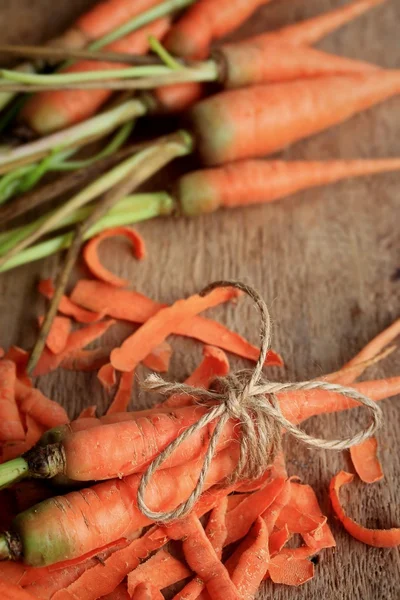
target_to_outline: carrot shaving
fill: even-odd
[[[394,547],[400,545],[400,528],[394,528],[385,530],[375,529],[369,529],[360,525],[346,515],[340,502],[339,495],[340,488],[354,479],[354,475],[341,471],[331,479],[329,493],[333,509],[336,515],[348,533],[358,540],[366,544],[376,547],[385,548]]]
[[[272,536],[274,528],[279,517],[283,509],[289,502],[291,497],[292,491],[291,480],[286,480],[284,485],[281,491],[277,496],[270,506],[261,514],[265,522],[270,536]],[[286,523],[282,529],[287,529]]]
[[[109,359],[109,352],[100,347],[93,350],[89,350],[77,349],[70,352],[61,360],[60,367],[67,370],[78,371],[85,371],[87,372],[99,370],[104,365],[108,363]]]
[[[58,306],[58,311],[65,315],[73,317],[77,322],[86,324],[95,322],[101,320],[105,313],[97,313],[86,310],[74,303],[71,299],[64,295],[62,297]],[[55,291],[53,283],[51,279],[48,279],[39,281],[38,288],[39,292],[48,299],[52,300]]]
[[[156,586],[151,583],[147,582],[146,583],[142,582],[135,589],[131,595],[127,595],[128,599],[132,598],[134,600],[164,600],[164,597],[160,590]]]
[[[269,540],[269,551],[271,556],[274,556],[279,553],[289,540],[291,535],[286,525],[283,529],[273,531],[270,535]]]
[[[91,405],[82,410],[78,417],[78,419],[95,417],[96,416],[97,406],[95,405]]]
[[[0,442],[11,441],[19,441],[24,439],[25,435],[24,429],[20,417],[15,397],[16,367],[12,361],[4,359],[0,359]]]
[[[26,591],[19,586],[6,581],[0,578],[0,595],[3,600],[37,600],[37,598]]]
[[[6,353],[4,358],[8,359],[15,363],[16,369],[17,378],[24,383],[27,387],[32,387],[32,382],[31,378],[27,375],[26,370],[29,358],[29,353],[21,348],[17,346],[11,346]]]
[[[2,453],[2,457],[4,461],[10,460],[19,456],[33,447],[40,438],[46,429],[34,420],[30,415],[26,415],[26,423],[27,429],[25,439],[24,441],[16,443],[7,443],[3,448]]]
[[[237,290],[229,288],[217,288],[205,296],[195,295],[183,300],[179,300],[169,307],[160,310],[135,332],[123,342],[120,348],[115,348],[111,353],[111,362],[114,368],[123,371],[133,370],[150,352],[178,327],[180,323],[207,309],[230,300],[238,296]]]
[[[146,561],[140,565],[128,575],[128,593],[132,596],[137,586],[141,583],[149,582],[157,588],[162,589],[178,582],[190,576],[191,572],[182,562],[173,557],[170,553],[163,549],[161,549]]]
[[[135,371],[122,372],[121,376],[118,389],[112,403],[109,407],[106,414],[118,413],[126,411],[128,407],[131,397],[134,380]]]
[[[129,285],[129,281],[116,276],[103,266],[98,255],[98,249],[101,242],[108,238],[118,236],[123,236],[129,240],[132,244],[135,257],[139,260],[143,259],[146,253],[144,241],[142,237],[131,228],[122,226],[108,229],[91,239],[86,245],[83,251],[83,258],[88,268],[95,277],[117,287],[125,287]]]
[[[108,593],[105,597],[104,595],[101,600],[130,600],[130,597],[128,593],[126,583],[122,583],[116,587],[114,591],[109,594]]]
[[[164,341],[153,349],[146,358],[142,361],[145,366],[150,369],[157,372],[167,372],[169,368],[169,365],[173,350],[172,349],[171,345]]]
[[[271,558],[268,573],[274,583],[279,583],[294,586],[302,585],[313,578],[314,574],[314,564],[306,558],[312,554],[308,548],[304,550],[302,547],[294,549],[284,549],[275,556]]]
[[[117,380],[116,376],[116,372],[114,368],[111,363],[107,363],[101,367],[98,373],[98,378],[103,387],[109,392],[115,384]]]
[[[378,447],[378,443],[376,437],[372,437],[358,445],[350,448],[350,453],[353,464],[354,467],[361,480],[367,483],[373,483],[382,479],[384,476],[380,462],[377,455]]]
[[[268,531],[264,521],[259,517],[255,522],[248,535],[249,540],[245,540],[245,548],[242,552],[235,568],[232,574],[232,582],[236,585],[241,597],[245,600],[252,600],[255,596],[258,589],[266,573],[270,559],[268,545]]]
[[[64,408],[62,406],[46,397],[37,389],[30,388],[26,386],[21,382],[17,380],[15,386],[15,393],[18,406],[21,412],[31,416],[33,419],[47,428],[51,428],[60,425],[68,423],[69,419]]]
[[[71,321],[68,317],[56,316],[54,319],[47,338],[46,341],[46,345],[50,351],[55,354],[59,354],[64,350],[67,343],[68,337],[71,331]],[[40,326],[42,325],[44,318],[43,316],[39,316],[38,321]]]

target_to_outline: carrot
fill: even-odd
[[[201,83],[195,82],[188,82],[186,83],[162,86],[156,88],[153,92],[153,96],[157,104],[157,111],[161,113],[166,113],[170,114],[183,112],[194,105],[197,101],[201,99],[204,94],[204,87]]]
[[[291,481],[291,494],[289,502],[282,509],[277,519],[276,524],[277,528],[281,529],[287,526],[290,533],[300,533],[302,536],[306,545],[315,549],[319,549],[322,547],[334,547],[336,544],[331,532],[327,524],[327,519],[322,513],[314,491],[310,486],[296,483]]]
[[[38,600],[25,590],[20,587],[16,585],[0,579],[0,593],[2,600]]]
[[[277,478],[267,483],[259,490],[250,495],[234,509],[227,513],[226,520],[226,525],[228,532],[226,542],[226,546],[245,536],[254,522],[274,501],[281,492],[285,484],[285,479]]]
[[[203,346],[203,360],[191,375],[185,380],[185,384],[195,387],[200,387],[209,388],[213,380],[217,377],[224,377],[229,371],[229,362],[224,352],[218,348],[208,345]],[[187,406],[192,404],[190,397],[182,394],[174,394],[162,403],[162,406],[177,407]]]
[[[154,348],[149,354],[143,361],[143,365],[152,370],[158,372],[167,372],[169,369],[169,365],[173,350],[168,342],[164,341]]]
[[[58,354],[62,352],[65,348],[69,335],[71,331],[71,320],[66,317],[56,316],[54,319],[47,338],[46,343],[47,348],[54,354]],[[44,318],[43,316],[40,316],[38,320],[40,326],[42,325]]]
[[[57,368],[61,363],[70,353],[83,348],[93,341],[102,336],[111,326],[115,324],[114,320],[105,321],[94,323],[80,329],[71,332],[68,338],[67,343],[63,351],[56,356],[45,348],[34,371],[34,376],[44,375]]]
[[[204,583],[211,598],[225,597],[234,600],[239,600],[240,596],[236,587],[232,582],[227,570],[218,557],[197,516],[193,515],[189,515],[188,517],[171,525],[168,529],[168,535],[174,539],[179,539],[183,538],[182,546],[186,561],[191,568]]]
[[[105,314],[99,313],[95,313],[86,310],[72,302],[67,296],[62,296],[61,300],[58,306],[59,312],[72,317],[77,321],[81,323],[90,323],[101,320]],[[54,286],[51,279],[39,281],[38,291],[47,298],[52,300],[54,293]]]
[[[237,290],[228,288],[217,288],[205,296],[195,295],[183,300],[176,301],[172,306],[162,309],[152,317],[133,334],[123,342],[120,348],[113,349],[110,356],[112,365],[118,370],[127,371],[134,369],[150,352],[178,327],[180,323],[207,309],[238,297]]]
[[[23,440],[25,435],[15,398],[16,368],[14,363],[9,360],[4,359],[0,359],[0,442],[9,441],[14,441]]]
[[[108,363],[109,353],[100,347],[93,350],[89,350],[77,349],[70,352],[61,360],[60,367],[67,370],[80,371],[96,371],[104,365]]]
[[[383,471],[377,455],[378,446],[376,438],[372,437],[360,444],[351,448],[350,451],[351,458],[355,469],[361,480],[367,483],[373,483],[380,480],[384,477]]]
[[[99,108],[112,94],[112,90],[99,88],[88,90],[54,90],[37,93],[25,104],[21,112],[22,118],[37,132],[43,135],[79,122],[93,115]],[[170,18],[164,17],[153,22],[117,41],[106,46],[107,50],[141,55],[146,53],[149,47],[148,38],[151,35],[161,39],[170,26]],[[128,65],[113,62],[95,61],[78,61],[71,66],[63,69],[63,73],[73,73],[120,68],[126,67]]]
[[[170,553],[163,549],[161,549],[145,562],[140,565],[128,574],[128,593],[133,596],[137,586],[143,583],[150,583],[158,589],[162,589],[178,582],[188,577],[191,573],[189,569],[180,561],[173,557]]]
[[[167,305],[158,303],[135,291],[118,289],[101,282],[86,280],[80,280],[73,290],[71,298],[76,303],[96,311],[100,310],[117,319],[126,320],[138,323],[144,323]],[[248,359],[257,361],[259,353],[259,349],[252,345],[239,335],[231,331],[221,324],[203,317],[197,316],[187,321],[183,322],[175,328],[174,334],[195,338],[207,344],[213,345]],[[266,362],[267,365],[282,366],[283,362],[281,357],[274,351],[269,351]]]
[[[385,2],[387,0],[355,0],[355,1],[310,19],[289,25],[277,30],[268,33],[271,40],[282,42],[298,46],[302,44],[314,44],[330,33],[341,27],[372,8]]]
[[[165,45],[169,51],[179,56],[191,58],[203,58],[207,55],[212,41],[224,36],[238,27],[262,4],[266,4],[269,0],[234,0],[236,1],[221,0],[217,3],[212,0],[200,0],[186,11],[180,19],[172,26],[165,39]]]
[[[46,397],[37,389],[30,388],[17,380],[15,384],[15,391],[17,403],[20,411],[30,416],[37,422],[48,428],[54,427],[70,422],[65,410],[62,406]]]
[[[274,583],[280,583],[295,586],[302,585],[314,577],[314,564],[307,558],[313,554],[308,548],[301,547],[293,549],[284,549],[275,556],[271,558],[268,569],[269,575]]]
[[[341,505],[339,497],[339,493],[341,486],[353,481],[354,475],[341,471],[331,479],[329,492],[334,512],[348,533],[358,540],[366,544],[380,548],[389,547],[394,547],[400,545],[400,528],[394,528],[386,530],[372,529],[365,528],[357,523],[346,515]]]
[[[150,583],[140,583],[135,589],[132,595],[127,597],[137,600],[163,600],[164,596],[157,587]]]
[[[270,556],[274,556],[279,553],[289,540],[291,536],[289,530],[286,525],[282,530],[276,530],[271,533],[269,540],[269,548]]]
[[[42,566],[78,557],[128,536],[132,532],[150,523],[149,519],[143,515],[137,506],[137,491],[141,479],[141,475],[133,475],[126,478],[106,481],[89,488],[73,492],[47,500],[18,515],[14,521],[13,528],[19,537],[24,562],[33,566]],[[146,501],[153,508],[171,509],[177,505],[192,492],[204,462],[200,460],[177,467],[156,472],[147,490]],[[205,490],[220,481],[233,472],[238,460],[238,448],[235,444],[217,454],[213,460],[205,480]],[[4,558],[9,555],[9,545],[16,536],[9,532],[0,537],[0,557]],[[112,589],[102,591],[99,595],[107,593]]]
[[[107,410],[107,414],[111,414],[126,411],[130,401],[131,397],[134,380],[135,370],[122,373],[121,376],[118,389],[112,403]]]
[[[258,517],[248,535],[249,540],[245,540],[246,547],[241,554],[236,567],[232,574],[232,582],[237,588],[241,597],[245,600],[250,600],[254,598],[261,583],[267,571],[270,558],[268,546],[268,531],[263,519]]]
[[[381,172],[396,171],[400,169],[400,159],[389,159],[314,161],[285,161],[245,160],[215,168],[196,171],[182,176],[176,184],[176,194],[183,214],[190,216],[210,212],[222,207],[230,208],[252,204],[272,202],[305,189],[336,182],[347,178],[363,176]]]
[[[223,92],[196,104],[191,113],[191,120],[196,136],[198,150],[205,164],[214,165],[249,157],[269,154],[277,151],[294,142],[331,127],[376,104],[399,93],[400,89],[400,71],[380,71],[361,75],[333,76],[279,83]]]

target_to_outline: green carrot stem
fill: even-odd
[[[160,18],[193,4],[194,0],[166,0],[166,1],[136,16],[124,24],[93,42],[89,46],[89,50],[98,50],[140,28]]]
[[[134,196],[128,196],[114,207],[108,214],[97,222],[84,236],[84,240],[89,239],[98,233],[108,228],[117,226],[128,225],[161,216],[166,216],[173,213],[175,205],[173,199],[167,194],[162,192],[155,194],[145,194]],[[10,270],[18,266],[39,260],[54,254],[69,247],[73,237],[73,232],[60,235],[30,247],[22,251],[0,267],[0,273]],[[88,208],[85,213],[81,208],[82,212],[79,219],[75,219],[74,223],[86,218],[89,213]]]
[[[4,463],[0,465],[0,489],[8,486],[12,483],[19,481],[28,475],[29,471],[29,467],[27,461],[23,457],[19,457]],[[1,546],[0,548],[0,556],[1,554]]]
[[[174,70],[178,70],[182,68],[182,64],[177,61],[166,49],[161,43],[155,36],[149,36],[149,41],[150,49],[156,54],[157,54],[164,64],[168,67]]]
[[[94,137],[101,137],[126,122],[143,115],[147,112],[147,107],[144,101],[139,99],[131,99],[117,106],[78,124],[30,143],[16,148],[3,155],[0,155],[0,172],[8,172],[22,163],[30,163],[52,152],[55,147],[65,149],[84,145],[90,139]]]

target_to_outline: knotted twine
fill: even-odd
[[[167,395],[177,393],[192,396],[199,405],[209,406],[209,410],[195,423],[186,429],[155,458],[142,476],[137,495],[138,507],[145,516],[154,521],[165,523],[178,519],[188,514],[203,492],[206,477],[216,450],[221,433],[228,420],[232,419],[240,424],[240,449],[238,463],[229,480],[229,485],[243,479],[255,480],[262,476],[273,461],[281,446],[282,430],[308,446],[331,450],[344,450],[361,443],[373,435],[382,424],[382,411],[374,401],[352,388],[321,381],[309,381],[286,383],[268,381],[262,373],[271,339],[271,321],[268,309],[260,294],[251,287],[238,281],[216,281],[202,290],[198,295],[205,296],[217,287],[234,287],[246,293],[254,302],[261,316],[260,342],[260,354],[254,370],[242,370],[215,380],[214,389],[194,388],[183,383],[169,383],[157,375],[151,375],[145,380],[143,388]],[[281,411],[276,393],[317,390],[336,393],[355,400],[369,409],[372,416],[371,423],[363,430],[348,438],[330,440],[312,437],[285,418]],[[146,489],[153,475],[185,440],[213,421],[216,422],[195,488],[188,498],[171,511],[159,512],[149,509],[144,499]]]

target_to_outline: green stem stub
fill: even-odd
[[[34,478],[47,479],[55,477],[56,475],[64,473],[66,462],[65,452],[62,443],[56,443],[43,446],[36,445],[23,456],[29,466],[29,476]]]
[[[29,475],[29,466],[27,462],[24,457],[19,457],[4,463],[0,467],[0,489],[7,487],[12,484],[23,479]]]

